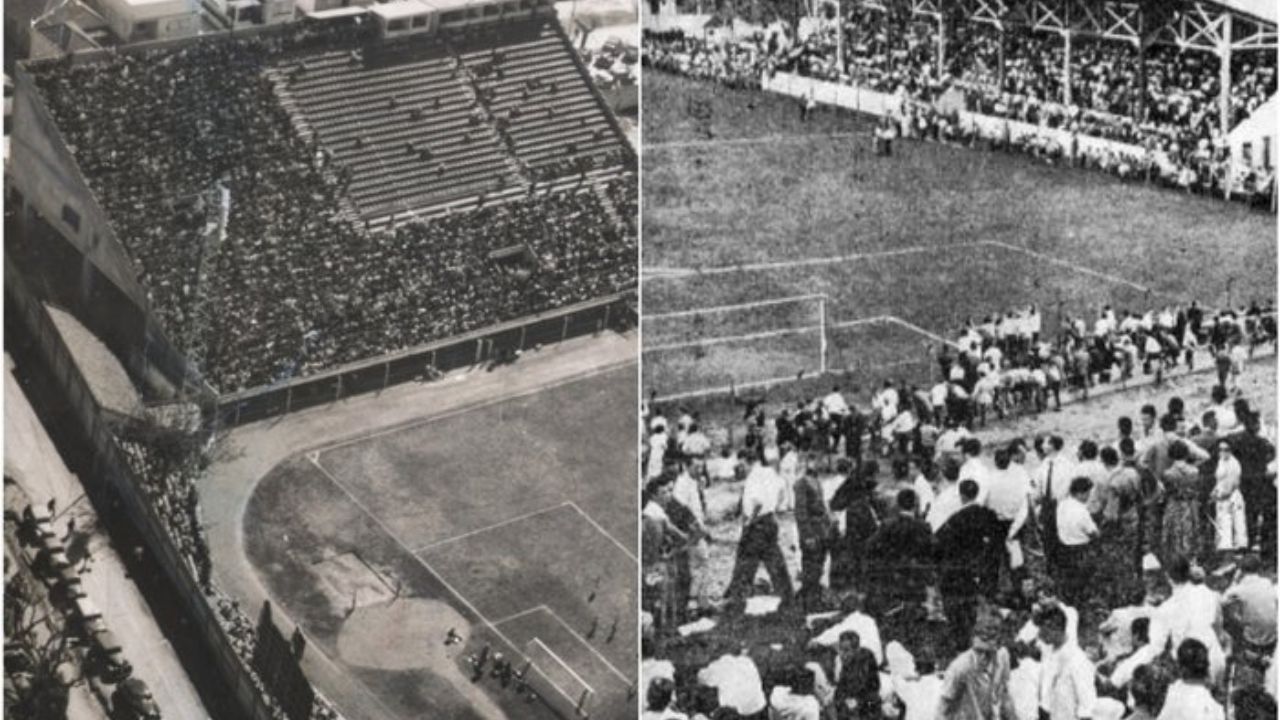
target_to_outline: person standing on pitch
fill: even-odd
[[[725,593],[725,599],[736,605],[744,599],[754,579],[760,564],[764,564],[770,576],[775,593],[781,597],[784,605],[792,601],[792,585],[778,541],[778,525],[775,516],[784,502],[785,490],[783,482],[775,467],[779,459],[778,448],[771,446],[764,449],[762,455],[756,455],[744,484],[741,503],[744,525],[738,547],[731,581]]]
[[[805,604],[820,600],[822,595],[821,580],[826,560],[830,552],[833,533],[835,529],[835,521],[825,499],[821,483],[814,467],[808,466],[794,484],[795,516],[801,554],[801,586],[799,594]]]

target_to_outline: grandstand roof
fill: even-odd
[[[371,5],[368,9],[373,14],[391,20],[419,15],[429,10],[428,6],[418,0],[401,0],[403,1]]]
[[[1256,17],[1271,23],[1280,23],[1280,4],[1273,0],[1216,0],[1220,4],[1229,9]]]

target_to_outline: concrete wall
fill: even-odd
[[[17,247],[26,274],[41,280],[40,291],[66,307],[113,351],[149,398],[164,397],[168,391],[185,383],[197,384],[194,371],[155,322],[136,270],[83,177],[64,140],[35,89],[31,76],[19,65],[15,75],[14,116],[7,190],[21,194],[25,247]],[[78,230],[63,217],[67,209],[79,216]]]

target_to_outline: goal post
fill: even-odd
[[[809,294],[657,313],[644,313],[642,320],[645,385],[665,398],[718,394],[823,374],[828,368],[828,297],[824,294]]]

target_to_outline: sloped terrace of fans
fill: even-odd
[[[335,165],[319,160],[314,134],[285,103],[294,102],[278,90],[279,75],[302,59],[315,60],[317,76],[326,64],[370,45],[366,36],[299,27],[277,35],[197,41],[141,53],[119,53],[79,67],[62,62],[33,63],[28,70],[150,296],[152,309],[169,339],[191,358],[220,391],[229,392],[334,367],[634,286],[635,230],[620,220],[607,182],[567,185],[549,196],[513,200],[373,234],[356,223]],[[441,89],[440,117],[452,117],[467,91],[440,69],[448,59],[422,55],[424,82]],[[502,272],[488,257],[491,250],[526,242],[540,260],[531,274]],[[230,198],[225,234],[217,231],[222,187]]]

